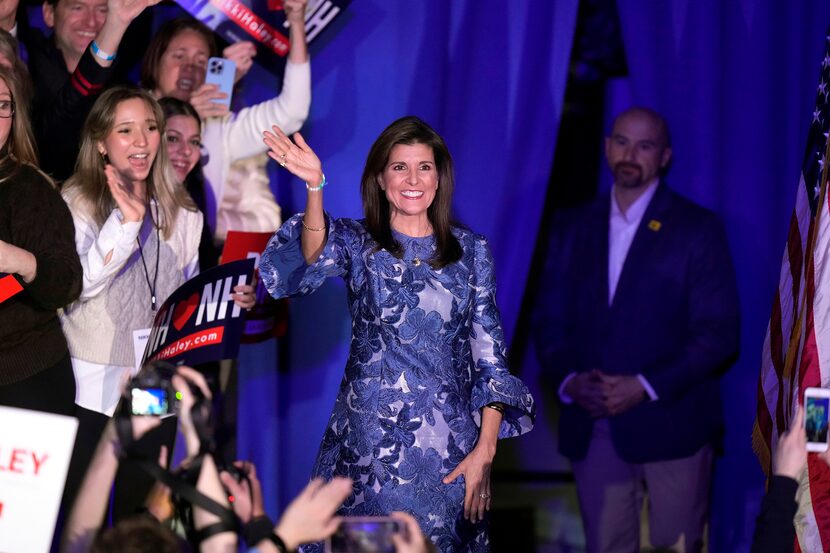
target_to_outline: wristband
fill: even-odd
[[[274,524],[267,515],[262,515],[252,519],[243,526],[241,533],[248,547],[254,547],[257,543],[269,538],[273,531]]]
[[[112,61],[116,58],[116,54],[110,54],[100,49],[94,39],[90,46],[93,54],[100,59],[104,61],[108,61],[108,62]]]
[[[308,191],[312,191],[312,192],[321,190],[323,187],[327,185],[327,181],[325,176],[326,175],[322,174],[322,179],[321,183],[317,186],[315,187],[311,187],[306,181],[306,187]]]

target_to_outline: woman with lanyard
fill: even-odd
[[[62,319],[76,378],[79,427],[78,457],[92,454],[102,431],[120,399],[120,382],[135,370],[134,333],[151,327],[157,308],[179,286],[198,272],[198,248],[203,218],[182,186],[178,184],[173,175],[166,149],[160,147],[166,121],[157,101],[146,91],[118,86],[103,93],[92,108],[81,135],[81,147],[75,174],[64,184],[63,193],[75,223],[77,249],[83,268],[83,287],[79,300],[65,308]],[[250,308],[255,302],[251,286],[237,286],[232,297],[242,308]],[[171,444],[175,436],[175,423],[161,427],[172,432],[160,441]]]

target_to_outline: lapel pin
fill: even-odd
[[[649,229],[654,232],[658,232],[663,224],[660,221],[653,219],[649,221],[648,226]]]

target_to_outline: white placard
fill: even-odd
[[[44,553],[49,551],[78,424],[75,418],[0,406],[0,550],[4,553]]]
[[[135,361],[133,374],[137,374],[140,369],[144,355],[146,346],[152,329],[150,328],[141,329],[133,331],[133,337]]]

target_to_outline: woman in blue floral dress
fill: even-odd
[[[365,220],[333,219],[323,211],[322,192],[325,181],[320,161],[298,133],[294,143],[277,128],[264,134],[271,158],[306,182],[308,192],[306,212],[288,220],[271,240],[262,258],[260,273],[270,293],[276,298],[312,293],[327,277],[340,276],[346,281],[352,322],[352,342],[341,386],[312,474],[328,479],[340,474],[354,479],[354,492],[340,511],[347,516],[386,515],[394,511],[407,511],[416,517],[426,535],[444,552],[489,551],[485,513],[491,508],[490,470],[498,439],[521,434],[531,429],[536,409],[527,387],[506,369],[504,337],[497,308],[493,261],[486,239],[450,222],[450,209],[454,184],[452,160],[443,140],[431,127],[413,116],[394,121],[377,139],[368,155],[361,186]]]

